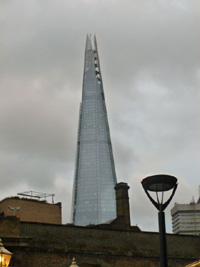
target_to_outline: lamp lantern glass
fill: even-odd
[[[0,241],[0,267],[8,267],[9,264],[12,256],[12,253],[5,248],[4,248],[1,238]]]

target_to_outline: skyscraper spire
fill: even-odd
[[[90,36],[88,35],[87,34],[86,41],[86,49],[84,50],[92,50],[91,38],[91,34]]]
[[[91,37],[87,35],[86,41],[84,71],[83,82],[82,102],[80,109],[76,164],[73,194],[73,216],[72,220],[75,225],[79,225],[98,224],[103,223],[116,217],[116,205],[115,192],[114,188],[116,183],[116,176],[108,122],[104,95],[102,78],[98,53],[96,37],[94,37],[94,50],[91,41]]]

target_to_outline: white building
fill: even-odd
[[[171,209],[172,223],[172,229],[174,234],[179,234],[196,235],[200,235],[200,197],[196,204],[194,200],[189,204],[181,204],[175,203],[174,207]]]

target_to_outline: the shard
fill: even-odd
[[[78,136],[77,148],[76,165],[74,181],[73,196],[72,220],[75,225],[85,226],[91,224],[100,224],[116,218],[116,201],[114,188],[116,184],[116,176],[112,149],[108,122],[107,115],[100,65],[97,47],[96,37],[94,35],[94,49],[91,40],[91,36],[87,36],[86,43],[82,95],[82,102],[80,108],[80,112]]]

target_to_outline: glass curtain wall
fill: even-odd
[[[103,89],[103,85],[97,48],[96,38],[94,36],[94,49],[93,49],[90,36],[87,36],[85,54],[84,74],[83,81],[82,102],[80,108],[80,113],[78,137],[77,152],[75,176],[74,181],[73,198],[72,219],[74,224],[77,225],[83,226],[91,224],[98,224],[103,223],[116,217],[116,201],[114,188],[116,183],[116,177],[113,156],[108,122],[104,94]]]

